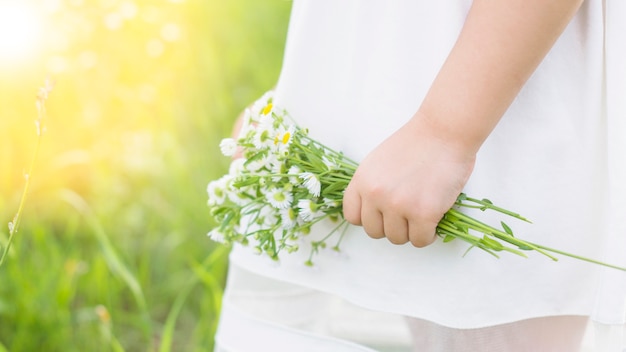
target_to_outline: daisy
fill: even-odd
[[[282,165],[283,161],[278,159],[278,155],[271,153],[269,153],[264,157],[260,159],[263,163],[263,167],[267,170],[271,172],[278,170],[282,170],[281,163]]]
[[[297,206],[299,211],[299,215],[302,219],[304,222],[308,222],[312,221],[315,217],[317,212],[317,205],[312,201],[308,199],[300,199],[298,202]]]
[[[316,197],[320,195],[321,189],[321,184],[317,176],[310,172],[305,172],[299,175],[299,177],[303,180],[303,186],[308,190],[311,195],[316,196]]]
[[[326,167],[330,170],[338,169],[339,168],[334,158],[328,158],[327,154],[322,157],[322,160]]]
[[[223,155],[229,157],[233,156],[236,153],[237,149],[237,142],[232,138],[225,138],[221,141],[219,146]]]
[[[300,185],[299,176],[302,172],[297,166],[294,165],[289,168],[288,172],[289,176],[289,180],[292,185],[296,186]]]
[[[269,103],[261,110],[261,115],[271,115],[274,106],[273,105],[271,102],[267,102]]]
[[[291,193],[283,189],[274,188],[266,193],[266,198],[273,207],[277,209],[285,209],[290,207],[293,201],[293,197]]]
[[[339,207],[341,204],[342,203],[337,200],[330,199],[325,197],[323,201],[325,208],[329,209],[333,209]]]
[[[273,142],[275,147],[279,153],[283,154],[288,152],[288,149],[293,139],[293,136],[296,128],[292,125],[288,126],[289,127],[281,126],[279,127],[276,134]]]
[[[277,159],[279,158],[274,158],[270,163],[270,167],[271,173],[275,175],[280,175],[272,177],[272,181],[277,182],[279,182],[284,176],[286,166],[283,160]]]
[[[223,232],[221,232],[219,227],[215,228],[208,233],[208,237],[212,240],[219,243],[225,244],[226,242],[225,237]]]
[[[270,114],[273,108],[272,100],[273,102],[273,91],[268,91],[259,99],[253,104],[251,109],[253,114],[260,116]]]
[[[281,209],[280,213],[281,221],[281,226],[282,228],[287,230],[291,229],[297,225],[297,212],[292,208],[290,207],[285,209]]]
[[[228,200],[238,206],[242,207],[250,203],[255,197],[253,196],[256,192],[253,187],[244,187],[234,188],[230,183],[229,185],[227,195]]]
[[[271,228],[278,223],[279,219],[280,221],[279,215],[276,211],[276,209],[270,205],[264,205],[258,210],[259,218],[258,224],[266,228]]]
[[[208,199],[208,203],[210,206],[221,205],[224,203],[227,194],[226,189],[226,181],[228,177],[224,176],[217,180],[210,182],[207,187]]]
[[[248,160],[244,165],[246,170],[255,174],[266,174],[272,167],[272,163],[274,162],[275,156],[273,155],[268,155],[266,152],[263,156],[254,160]]]
[[[274,137],[275,132],[272,126],[267,124],[260,124],[256,128],[255,134],[252,138],[252,143],[254,144],[255,148],[261,150],[271,148],[274,144],[274,140],[273,135]]]
[[[246,160],[247,159],[241,158],[237,158],[232,161],[229,167],[229,175],[233,176],[235,177],[240,175],[245,169],[244,164]]]

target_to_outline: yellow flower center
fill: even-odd
[[[283,136],[282,141],[283,144],[287,144],[290,139],[291,135],[290,132],[286,132]]]
[[[279,137],[281,136],[277,135],[274,139],[274,145],[278,145],[279,142],[285,145],[289,142],[291,136],[290,132],[285,132],[281,140]]]
[[[264,109],[263,108],[262,114],[265,115],[266,115],[271,112],[273,105],[272,103],[268,103]]]
[[[281,202],[285,201],[286,198],[284,194],[279,192],[278,192],[273,195],[274,200]]]

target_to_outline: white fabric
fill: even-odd
[[[215,352],[236,352],[268,350],[270,345],[272,351],[295,351],[372,352],[407,352],[416,351],[423,352],[452,351],[456,352],[521,351],[548,351],[539,347],[540,341],[537,331],[545,330],[548,336],[568,333],[562,317],[539,318],[480,329],[460,330],[448,328],[429,322],[365,309],[351,304],[335,296],[300,286],[267,278],[233,265],[230,269],[217,335]],[[622,352],[626,346],[623,326],[610,326],[593,323],[587,333],[581,347],[581,352]],[[571,352],[578,351],[574,346],[556,346],[558,352],[566,351]],[[566,335],[551,342],[566,343],[569,339]]]
[[[235,307],[231,307],[228,303],[224,305],[224,310],[220,320],[221,333],[216,336],[216,352],[245,352],[269,350],[276,352],[289,352],[293,351],[312,352],[324,351],[347,352],[374,352],[376,351],[359,345],[313,333],[291,328],[260,320],[240,311]]]
[[[618,221],[625,218],[626,210],[626,203],[623,198],[626,193],[626,22],[626,1],[620,0],[606,2],[605,17],[606,23],[605,50],[606,54],[605,77],[608,159],[608,189],[610,189],[608,203],[608,233],[606,245],[608,249],[603,259],[626,267],[626,221]],[[626,317],[626,296],[620,293],[626,292],[626,281],[624,274],[611,270],[604,270],[601,276],[602,280],[600,285],[594,315],[597,321],[607,324],[624,324]]]
[[[622,0],[587,0],[500,122],[479,153],[475,170],[465,190],[469,195],[488,198],[531,219],[533,224],[508,222],[518,236],[548,246],[626,266],[626,156],[626,2]],[[564,257],[556,262],[530,252],[528,260],[504,253],[499,260],[475,249],[463,258],[467,246],[460,242],[436,243],[422,250],[369,239],[360,228],[351,227],[342,243],[342,254],[324,251],[315,257],[313,269],[303,265],[309,253],[305,242],[298,253],[283,256],[279,265],[247,248],[236,247],[231,254],[232,263],[262,275],[330,293],[370,309],[416,317],[452,328],[479,328],[544,316],[585,315],[607,324],[623,324],[626,312],[626,274]],[[420,1],[408,0],[307,0],[294,2],[283,68],[276,90],[276,104],[286,108],[301,125],[309,128],[313,137],[359,160],[413,115],[458,35],[471,0]],[[310,239],[325,235],[331,228],[322,223],[313,229]],[[480,212],[475,216],[497,225],[502,217]]]
[[[229,271],[228,285],[222,307],[218,331],[215,339],[217,352],[240,352],[269,350],[268,345],[275,352],[308,351],[365,352],[382,351],[410,352],[410,339],[408,330],[402,317],[370,311],[350,305],[334,296],[318,291],[256,275],[236,266],[232,266]]]
[[[579,316],[559,316],[557,317],[545,317],[529,319],[512,323],[476,329],[455,329],[443,327],[434,323],[418,319],[410,319],[409,324],[415,340],[414,352],[473,352],[477,351],[486,352],[533,352],[537,351],[548,352],[580,351],[587,324],[587,318]]]

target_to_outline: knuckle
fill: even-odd
[[[389,194],[388,187],[384,184],[373,182],[366,184],[363,189],[363,193],[366,197],[376,199],[378,199],[383,196],[387,194]]]
[[[392,210],[397,212],[404,213],[409,209],[411,208],[410,203],[406,198],[404,194],[397,194],[393,195],[390,195],[388,199],[388,208]]]

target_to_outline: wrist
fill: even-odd
[[[426,113],[420,109],[407,123],[414,131],[416,138],[428,140],[459,160],[474,161],[477,153],[484,140],[485,139],[475,135],[472,131],[459,124],[451,124]]]

